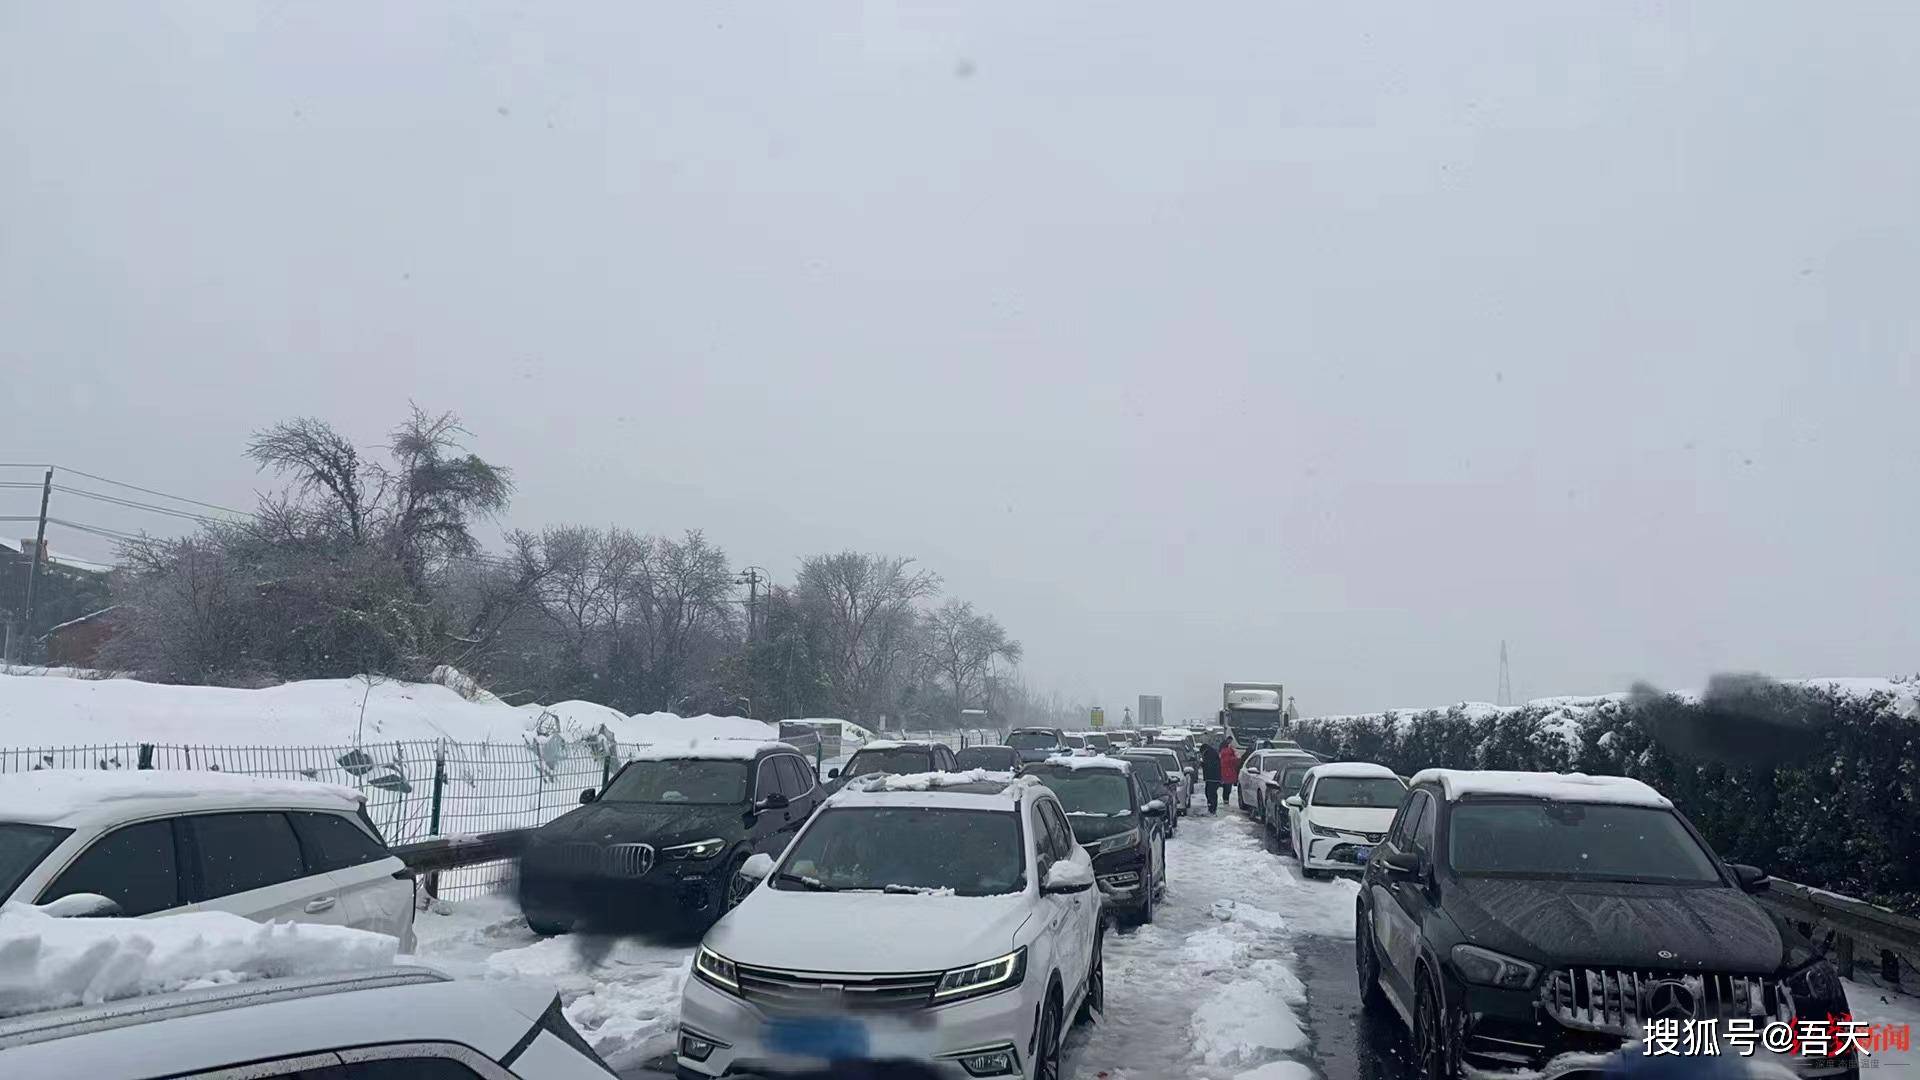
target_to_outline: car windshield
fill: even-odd
[[[715,805],[744,803],[746,795],[749,762],[736,760],[687,760],[636,761],[629,764],[614,778],[598,801],[634,803],[681,803]]]
[[[1114,817],[1132,814],[1127,777],[1110,768],[1078,769],[1055,766],[1042,766],[1029,770],[1029,775],[1033,775],[1055,792],[1069,816],[1089,816]]]
[[[1085,744],[1090,748],[1101,750],[1107,750],[1111,748],[1111,742],[1106,735],[1092,734],[1085,736]]]
[[[1005,741],[1005,745],[1018,749],[1042,749],[1056,747],[1062,745],[1058,736],[1051,732],[1017,731],[1010,734]]]
[[[771,883],[775,889],[806,891],[868,890],[908,893],[947,892],[962,896],[980,896],[1018,892],[1024,890],[1024,857],[1017,812],[911,807],[828,808],[791,846]]]
[[[1350,777],[1328,776],[1317,780],[1312,797],[1314,806],[1344,808],[1397,808],[1404,797],[1405,788],[1396,777]]]
[[[1708,884],[1722,881],[1712,859],[1670,810],[1649,807],[1543,802],[1456,803],[1449,817],[1449,855],[1451,867],[1458,873]]]
[[[913,774],[933,771],[931,754],[925,750],[896,748],[892,749],[863,749],[854,755],[845,770],[845,775],[849,777],[873,774]]]
[[[1307,764],[1284,769],[1279,775],[1279,786],[1283,796],[1291,796],[1298,793],[1303,783],[1306,774],[1312,766]]]
[[[1122,759],[1134,763],[1139,771],[1143,771],[1149,781],[1162,784],[1166,784],[1171,782],[1160,760],[1152,757],[1134,754],[1122,754]]]
[[[1017,761],[1017,752],[1013,748],[1002,746],[966,747],[956,752],[957,766],[962,769],[983,768],[996,770],[1008,768]]]
[[[49,826],[15,823],[0,823],[0,901],[4,901],[49,852],[70,834],[71,830]]]

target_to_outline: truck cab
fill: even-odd
[[[1278,736],[1282,728],[1283,690],[1280,684],[1228,683],[1223,687],[1223,703],[1219,715],[1221,723],[1236,746],[1244,752]]]

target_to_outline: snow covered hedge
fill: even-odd
[[[1300,743],[1335,760],[1378,761],[1407,776],[1425,767],[1567,771],[1637,777],[1673,799],[1726,859],[1763,866],[1776,875],[1920,915],[1920,724],[1915,703],[1920,681],[1811,680],[1749,687],[1734,700],[1708,695],[1661,693],[1542,700],[1508,708],[1479,704],[1298,720],[1293,730]]]

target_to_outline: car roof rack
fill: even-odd
[[[0,1019],[0,1052],[12,1048],[141,1024],[274,1002],[360,990],[452,981],[449,976],[426,967],[397,967],[358,972],[263,980],[130,998],[89,1006],[73,1006]]]

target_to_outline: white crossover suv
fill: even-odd
[[[1285,798],[1291,822],[1292,847],[1299,857],[1303,873],[1309,877],[1340,870],[1357,871],[1363,868],[1374,846],[1383,840],[1406,793],[1406,785],[1389,768],[1375,763],[1344,762],[1320,764],[1307,771],[1298,794]]]
[[[878,1058],[916,1060],[952,1077],[1057,1077],[1065,1026],[1099,1008],[1103,998],[1102,905],[1089,856],[1077,843],[1056,795],[1032,779],[976,771],[862,778],[832,798],[778,858],[751,859],[746,872],[765,878],[705,936],[684,991],[676,1065],[682,1078],[793,1070]]]
[[[415,881],[403,862],[388,849],[364,811],[362,795],[352,789],[313,781],[260,779],[211,771],[41,771],[0,776],[0,900],[46,905],[65,897],[70,901],[47,909],[56,914],[144,916],[185,911],[221,911],[256,919],[332,924],[389,934],[409,953],[414,947]]]

